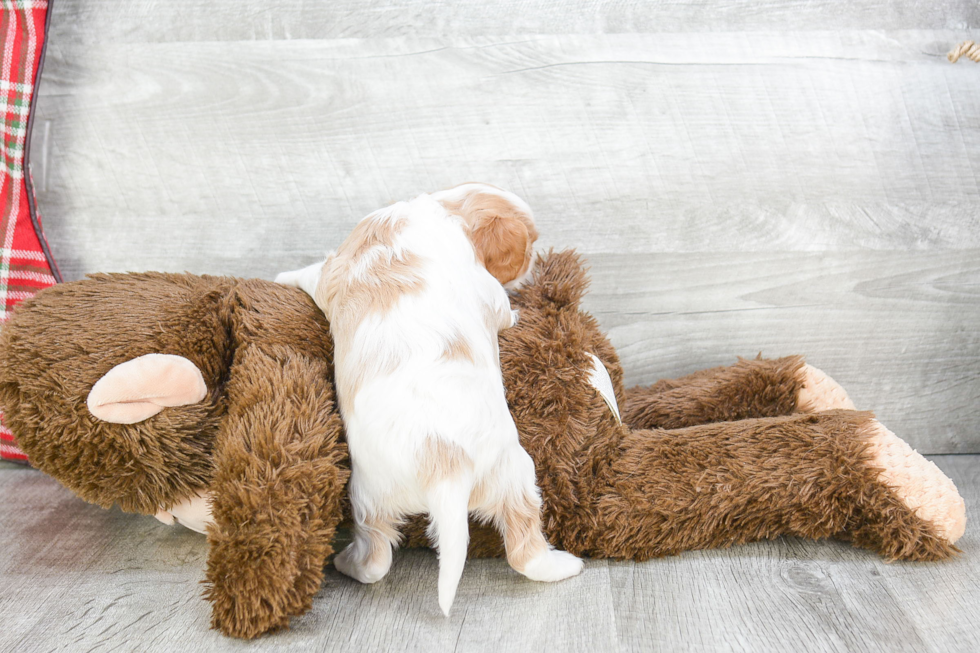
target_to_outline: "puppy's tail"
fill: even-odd
[[[429,536],[435,542],[439,557],[439,570],[438,593],[439,604],[446,617],[454,600],[464,566],[468,548],[468,505],[470,493],[472,489],[472,479],[466,475],[462,478],[446,479],[436,484],[427,492],[427,496],[430,519]]]

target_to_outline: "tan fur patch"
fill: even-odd
[[[517,572],[523,572],[528,562],[548,549],[549,545],[543,534],[540,513],[541,505],[540,500],[528,495],[516,496],[509,493],[501,494],[494,491],[494,484],[485,477],[476,484],[471,492],[468,509],[487,516],[492,516],[497,527],[503,535],[505,551],[509,563]]]
[[[509,564],[519,572],[523,572],[528,562],[548,549],[548,544],[543,535],[540,514],[540,506],[525,496],[501,506],[501,512],[505,528],[505,546]]]
[[[489,490],[487,486],[487,476],[482,479],[478,480],[471,492],[468,507],[469,511],[480,510],[488,514],[492,514],[487,507],[489,500]]]
[[[418,453],[418,478],[423,489],[427,489],[442,480],[458,476],[465,471],[472,471],[473,463],[462,448],[458,445],[441,439],[437,437],[429,436]]]
[[[475,356],[472,348],[469,342],[459,333],[454,333],[447,341],[445,348],[441,357],[444,360],[466,361],[470,363],[475,363]]]
[[[400,537],[394,525],[394,521],[377,515],[367,515],[363,525],[371,543],[371,551],[363,562],[365,566],[376,567],[386,563],[391,554],[392,543],[397,543]]]
[[[385,256],[393,248],[395,239],[407,223],[404,219],[395,221],[376,218],[361,221],[323,269],[315,294],[316,302],[328,315],[332,315],[337,301],[342,297],[345,311],[357,315],[387,312],[403,295],[421,292],[424,287],[421,271],[422,259],[417,255],[408,251],[398,258]],[[365,263],[364,258],[374,256],[374,260]],[[375,248],[379,250],[377,254],[371,254]],[[356,267],[364,267],[355,274]]]
[[[338,402],[345,414],[352,409],[351,403],[365,380],[368,376],[390,374],[396,370],[401,361],[396,358],[389,358],[385,359],[375,356],[372,360],[366,361],[361,365],[357,366],[355,374],[348,374],[334,380],[338,388]]]

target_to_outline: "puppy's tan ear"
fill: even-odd
[[[528,227],[519,219],[501,216],[491,212],[481,212],[475,218],[470,229],[470,236],[478,257],[489,273],[502,284],[508,283],[519,277],[526,267],[532,242]]]

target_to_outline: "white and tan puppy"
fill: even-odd
[[[338,570],[365,583],[375,583],[389,571],[399,522],[410,514],[429,513],[431,534],[439,552],[439,604],[448,613],[464,566],[468,540],[468,513],[493,522],[503,536],[510,565],[533,580],[556,581],[581,572],[582,560],[549,546],[541,529],[539,492],[535,483],[533,462],[522,447],[505,399],[496,335],[516,322],[504,286],[519,284],[529,271],[536,232],[529,207],[518,196],[484,184],[469,184],[384,208],[364,218],[338,250],[324,263],[276,278],[281,282],[305,288],[328,317],[335,344],[335,380],[352,462],[350,494],[355,520],[354,540],[334,561]]]

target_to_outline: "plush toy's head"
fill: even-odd
[[[4,405],[5,416],[34,465],[58,479],[85,500],[107,507],[118,503],[124,510],[153,514],[157,509],[209,484],[212,476],[211,451],[224,407],[221,385],[228,371],[232,343],[228,337],[226,299],[234,281],[227,279],[148,274],[144,275],[98,275],[81,282],[51,287],[20,307],[0,334],[0,404]],[[109,423],[94,416],[85,401],[97,381],[119,363],[150,354],[178,354],[196,365],[210,391],[202,402],[164,413],[135,425]]]
[[[309,299],[300,291],[257,280],[148,273],[127,275],[96,275],[82,281],[52,287],[22,305],[0,333],[0,399],[6,418],[35,466],[55,477],[87,501],[107,507],[117,504],[125,511],[152,514],[210,486],[213,476],[213,447],[228,410],[228,387],[246,350],[260,340],[266,349],[278,348],[298,356],[320,357],[329,365],[332,347],[326,322]],[[183,361],[192,371],[179,364],[152,371],[163,386],[139,387],[147,381],[131,364],[140,362],[147,369],[169,357]],[[128,392],[133,395],[106,402],[99,397]],[[190,398],[180,399],[190,383]]]

